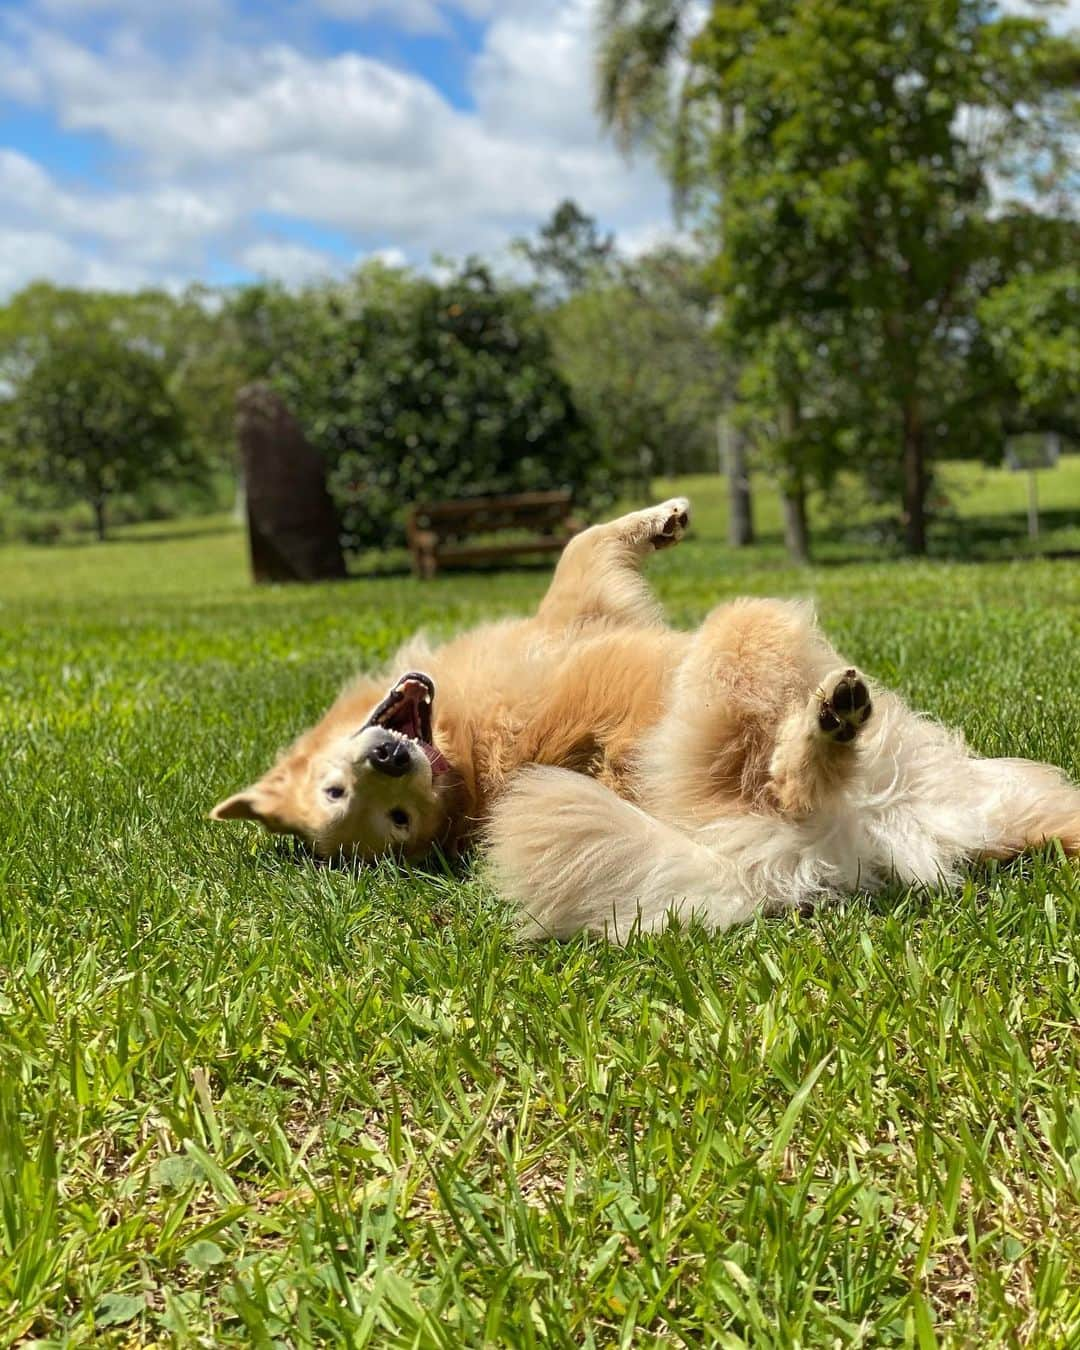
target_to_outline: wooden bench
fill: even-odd
[[[583,527],[571,512],[571,494],[563,490],[416,504],[407,518],[407,535],[415,574],[423,578],[433,577],[440,567],[470,564],[492,558],[561,551],[570,538]],[[479,535],[494,536],[483,542],[468,542]],[[523,533],[525,537],[497,537],[511,532]]]

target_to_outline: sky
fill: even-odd
[[[292,284],[345,270],[371,256],[427,267],[436,256],[497,255],[513,236],[533,231],[563,198],[572,197],[634,252],[671,229],[669,192],[646,154],[628,162],[598,127],[592,89],[592,0],[92,0],[0,0],[0,298],[41,276],[63,284],[119,289],[270,277]]]
[[[632,254],[672,231],[669,192],[646,153],[628,162],[599,127],[592,99],[593,0],[0,0],[0,299],[39,276],[64,284],[117,289],[276,278],[292,285],[347,270],[370,257],[428,268],[434,259],[476,253],[500,258],[512,237],[533,232],[563,198],[572,197]],[[1055,25],[1080,26],[1080,0],[1063,0]],[[1024,10],[1026,0],[1002,0],[1004,7]]]

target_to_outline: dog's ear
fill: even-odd
[[[262,820],[263,816],[259,809],[257,787],[252,787],[228,797],[217,804],[210,813],[210,818],[214,820]]]
[[[259,782],[219,802],[210,813],[210,819],[225,821],[236,820],[255,821],[272,833],[291,833],[299,831],[299,823],[289,820],[290,813],[287,809],[288,796],[284,789],[286,785],[281,770],[274,770]]]

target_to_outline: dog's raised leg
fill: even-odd
[[[635,627],[662,624],[659,604],[640,572],[642,561],[656,551],[676,544],[684,536],[690,520],[690,504],[685,498],[676,498],[589,528],[572,539],[563,551],[547,593],[538,610],[537,620],[547,629],[562,630],[598,619]]]
[[[832,672],[823,679],[804,707],[789,714],[778,729],[775,748],[770,765],[770,788],[777,807],[786,816],[797,819],[811,814],[851,778],[855,765],[853,750],[857,736],[872,714],[872,701],[865,680],[855,668],[847,667]]]
[[[840,658],[817,626],[811,607],[801,602],[746,598],[713,610],[694,638],[673,680],[664,717],[643,739],[638,761],[645,803],[656,815],[694,827],[733,810],[802,815],[839,783],[856,762],[851,750],[847,700],[852,701],[851,719],[862,720],[868,703],[862,680],[846,681],[847,666],[837,672]]]

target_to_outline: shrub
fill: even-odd
[[[327,460],[329,488],[341,515],[345,545],[354,548],[398,542],[403,536],[404,507],[418,500],[557,488],[568,489],[585,508],[596,507],[613,495],[613,477],[553,360],[548,339],[527,290],[499,287],[486,269],[472,262],[443,283],[380,270],[361,273],[350,287],[306,296],[307,312],[284,317],[280,292],[264,312],[263,330],[293,338],[281,345],[267,373]]]

